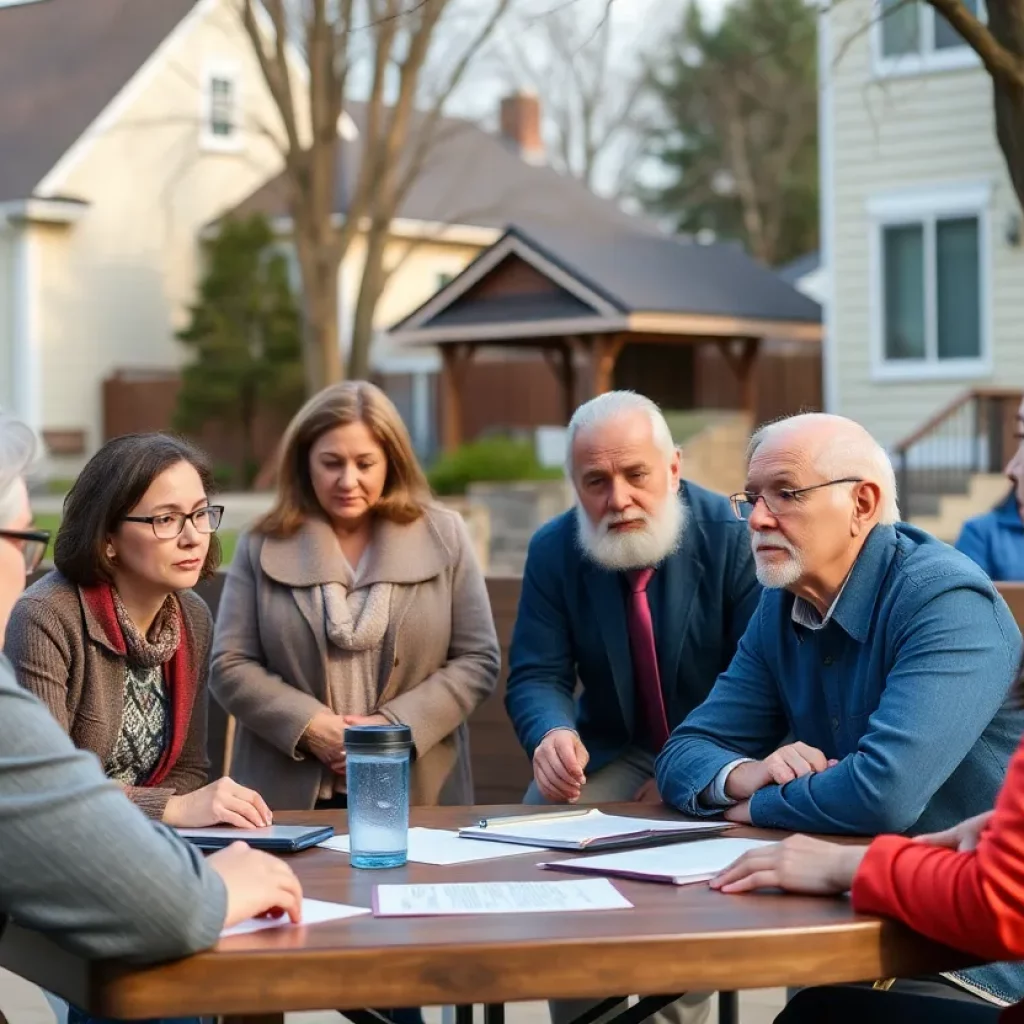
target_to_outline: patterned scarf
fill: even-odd
[[[126,658],[132,665],[144,668],[152,668],[165,663],[173,657],[181,641],[181,625],[177,602],[170,594],[160,609],[148,633],[145,637],[132,620],[117,591],[111,588],[114,609],[126,650]]]
[[[147,636],[143,636],[130,618],[115,590],[108,584],[102,583],[95,586],[79,588],[83,602],[98,622],[110,647],[132,664],[147,668],[162,665],[164,682],[170,705],[170,740],[152,774],[142,785],[149,787],[159,786],[166,778],[180,756],[188,730],[197,687],[197,671],[192,663],[190,646],[186,641],[186,628],[179,600],[172,595],[167,598]]]

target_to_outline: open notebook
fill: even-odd
[[[605,814],[596,809],[588,809],[482,820],[479,825],[460,829],[459,837],[566,850],[612,849],[715,835],[732,826],[729,822],[688,821],[640,818]]]
[[[774,844],[768,841],[733,838],[714,838],[706,840],[590,857],[577,858],[544,863],[538,866],[553,870],[603,875],[678,885],[682,885],[709,880],[749,850]]]

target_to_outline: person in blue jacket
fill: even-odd
[[[511,646],[506,706],[519,740],[532,762],[534,779],[524,799],[527,804],[551,803],[662,802],[653,778],[654,760],[671,731],[708,695],[717,676],[727,667],[760,597],[746,524],[735,518],[728,499],[680,478],[681,458],[657,404],[629,390],[599,395],[576,410],[567,430],[567,473],[576,494],[576,507],[541,527],[530,543]],[[690,993],[655,1016],[656,1024],[701,1024],[708,1019],[711,1004],[704,993]],[[554,1024],[572,1021],[590,1004],[564,1000],[551,1006]]]
[[[1004,471],[1012,483],[1012,487],[1006,497],[991,511],[965,521],[955,546],[980,566],[993,581],[1009,582],[1024,581],[1024,520],[1021,513],[1024,508],[1024,401],[1018,409],[1016,435],[1019,445]]]

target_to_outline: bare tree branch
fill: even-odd
[[[991,76],[1017,88],[1024,88],[1024,62],[1005,48],[982,21],[971,12],[961,0],[926,0],[935,10],[941,14],[979,56]],[[998,3],[1006,0],[994,0]]]

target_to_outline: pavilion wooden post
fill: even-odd
[[[442,449],[446,452],[452,451],[462,445],[464,427],[462,402],[466,368],[475,351],[475,346],[468,343],[441,346],[442,359],[441,394],[443,415],[442,424]]]
[[[590,338],[592,381],[591,385],[592,397],[605,393],[613,389],[615,363],[626,342],[626,335],[598,335]]]
[[[759,338],[748,338],[726,341],[721,344],[722,354],[736,375],[741,391],[741,400],[743,409],[750,417],[752,426],[756,424],[758,396],[755,368],[759,347]]]
[[[576,379],[575,354],[577,346],[575,338],[565,338],[555,346],[545,348],[544,352],[545,358],[558,378],[560,383],[563,411],[566,424],[570,421],[576,407]]]

